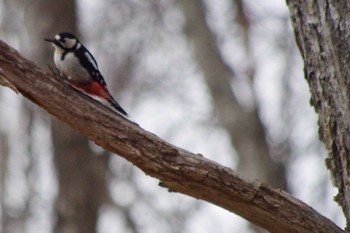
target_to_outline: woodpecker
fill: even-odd
[[[125,111],[112,96],[108,90],[105,80],[99,70],[96,60],[92,55],[79,40],[78,38],[71,33],[63,32],[58,34],[52,39],[45,39],[45,41],[49,42],[55,47],[54,56],[54,62],[59,71],[66,76],[68,84],[81,91],[92,96],[97,97],[108,102],[120,113],[125,116],[128,114]]]

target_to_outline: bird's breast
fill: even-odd
[[[67,76],[68,80],[74,82],[89,82],[91,79],[90,75],[86,70],[80,63],[78,59],[73,52],[66,53],[64,57],[62,57],[64,53],[56,50],[55,52],[54,59],[55,64],[60,71]]]

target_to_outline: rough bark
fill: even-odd
[[[270,155],[269,146],[265,137],[265,129],[259,117],[257,106],[250,111],[240,105],[231,87],[233,79],[236,78],[232,68],[228,66],[222,57],[214,35],[206,21],[206,16],[205,7],[203,1],[195,1],[181,0],[179,2],[184,13],[185,21],[185,34],[189,42],[193,49],[195,60],[203,73],[204,79],[207,85],[211,95],[215,112],[220,124],[230,135],[232,144],[238,153],[239,163],[237,169],[245,175],[251,178],[257,178],[275,187],[286,189],[285,170],[283,164],[275,161]]]
[[[201,155],[189,152],[165,142],[158,137],[142,129],[136,124],[124,118],[108,108],[98,103],[94,100],[74,90],[57,78],[43,72],[33,63],[27,60],[14,50],[8,47],[4,42],[0,41],[0,75],[13,85],[24,96],[93,141],[98,145],[113,153],[118,154],[128,160],[147,174],[156,178],[171,191],[178,192],[212,203],[235,213],[245,218],[253,223],[266,229],[271,232],[282,232],[286,233],[305,232],[330,233],[343,231],[330,221],[305,204],[282,191],[273,189],[257,181],[245,179],[232,170],[228,168],[206,159]]]
[[[345,0],[334,1],[330,0],[307,1],[301,0],[288,0],[288,4],[295,33],[296,40],[304,61],[305,76],[310,86],[311,95],[311,102],[319,116],[319,133],[321,140],[325,143],[328,153],[328,157],[326,161],[327,166],[333,177],[334,185],[338,188],[339,192],[336,199],[341,206],[347,220],[347,226],[349,226],[350,218],[350,185],[349,181],[350,159],[350,125],[349,104],[350,94],[349,90],[350,84],[350,71],[349,67],[350,61],[349,51],[350,25],[350,6],[349,1]]]

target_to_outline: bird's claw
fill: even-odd
[[[53,66],[49,64],[48,67],[51,72],[54,76],[58,76],[62,77],[62,75],[58,68]]]

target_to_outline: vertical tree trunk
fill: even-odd
[[[52,119],[52,130],[54,161],[56,167],[58,183],[58,194],[56,199],[55,212],[57,216],[57,221],[54,227],[54,232],[59,233],[92,233],[96,232],[96,224],[98,216],[98,211],[103,201],[106,199],[107,193],[105,177],[108,166],[108,156],[98,156],[91,150],[88,140],[57,119]],[[29,3],[31,6],[26,13],[27,21],[26,19],[27,27],[33,29],[30,33],[31,49],[30,54],[45,67],[53,58],[53,48],[47,43],[43,41],[43,38],[53,36],[59,32],[66,31],[72,32],[78,35],[77,16],[77,9],[75,1],[69,0],[60,1],[36,0]]]
[[[86,139],[78,134],[67,126],[56,120],[53,124],[53,136],[54,144],[55,164],[57,168],[59,187],[59,194],[56,201],[57,222],[55,228],[55,233],[67,233],[71,232],[84,233],[92,233],[96,232],[96,223],[100,206],[105,199],[106,189],[105,175],[107,168],[108,156],[97,156],[91,150]]]
[[[248,177],[257,178],[275,187],[286,189],[285,173],[283,164],[277,163],[271,158],[269,148],[265,136],[265,130],[263,125],[258,116],[258,109],[254,108],[252,111],[248,111],[238,103],[231,87],[232,80],[236,77],[233,70],[226,64],[221,55],[213,33],[206,21],[206,13],[203,1],[199,0],[193,1],[181,0],[180,2],[185,18],[185,33],[188,40],[192,46],[195,59],[202,72],[210,92],[214,106],[215,112],[222,127],[226,129],[230,136],[232,144],[238,153],[239,159],[239,163],[238,170]]]
[[[306,78],[310,86],[311,96],[311,103],[315,108],[319,116],[320,138],[325,144],[328,151],[328,156],[326,163],[333,177],[333,183],[339,190],[336,200],[341,206],[347,220],[347,226],[349,226],[350,214],[350,185],[349,181],[350,161],[350,113],[349,105],[350,93],[349,89],[350,85],[350,68],[349,70],[350,58],[349,54],[350,48],[349,43],[350,35],[349,31],[350,25],[350,5],[348,0],[322,0],[316,1],[306,0],[287,0],[297,43],[304,60]]]

